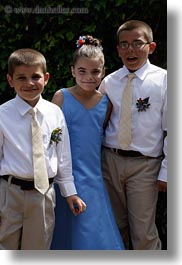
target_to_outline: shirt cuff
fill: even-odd
[[[160,172],[159,173],[158,180],[165,182],[167,182],[167,168],[166,168],[162,166]]]
[[[62,196],[65,197],[66,197],[77,194],[77,192],[76,188],[74,184],[74,182],[65,183],[61,182],[55,178],[55,181],[58,185]]]

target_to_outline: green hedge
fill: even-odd
[[[9,56],[15,49],[29,47],[39,50],[44,54],[47,60],[48,70],[51,76],[49,83],[46,88],[44,95],[45,98],[50,99],[55,91],[60,88],[72,85],[74,81],[71,75],[70,68],[72,53],[76,47],[75,43],[77,38],[81,35],[90,34],[101,39],[103,46],[106,59],[107,74],[119,68],[122,64],[117,54],[116,47],[116,31],[120,24],[129,19],[140,19],[150,24],[154,32],[154,40],[157,42],[158,46],[155,52],[150,58],[152,62],[162,67],[166,68],[166,21],[167,13],[165,0],[135,0],[129,1],[125,0],[111,1],[75,1],[71,0],[65,1],[47,1],[40,1],[43,3],[38,5],[37,1],[32,1],[28,4],[26,0],[20,2],[16,1],[1,1],[0,8],[0,34],[1,38],[0,47],[0,104],[13,96],[13,91],[8,87],[6,79],[7,65],[7,61]]]

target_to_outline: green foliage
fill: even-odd
[[[74,84],[74,80],[71,75],[70,67],[70,63],[72,59],[72,53],[76,47],[75,44],[76,40],[80,35],[89,34],[101,39],[104,50],[106,61],[106,75],[122,66],[122,64],[117,54],[116,47],[116,31],[120,24],[129,19],[138,19],[143,20],[150,24],[154,32],[155,41],[158,45],[156,51],[150,58],[151,62],[160,66],[166,68],[166,46],[167,4],[165,0],[160,1],[156,0],[135,0],[99,1],[95,2],[90,0],[77,2],[72,0],[62,1],[41,1],[40,5],[35,1],[13,1],[1,1],[0,8],[0,33],[1,37],[0,48],[0,68],[1,72],[0,81],[0,104],[5,101],[11,98],[14,94],[9,87],[6,80],[7,66],[7,61],[10,54],[16,49],[28,47],[36,49],[43,53],[47,60],[48,70],[51,76],[50,80],[44,92],[44,97],[50,100],[56,90],[62,87],[67,87]]]

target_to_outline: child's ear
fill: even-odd
[[[152,54],[154,51],[156,47],[156,43],[155,42],[151,42],[149,45],[149,54]]]
[[[13,88],[14,87],[13,83],[13,79],[12,79],[11,75],[7,74],[7,76],[6,74],[7,80],[11,88],[12,87]]]
[[[50,75],[47,71],[44,75],[44,85],[46,86],[49,80],[50,76]]]
[[[75,70],[74,66],[71,66],[71,68],[72,76],[75,77]]]

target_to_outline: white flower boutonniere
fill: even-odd
[[[53,130],[51,135],[50,144],[53,144],[55,142],[57,144],[61,141],[62,141],[61,137],[62,133],[62,129],[58,127],[59,128],[57,128]]]

